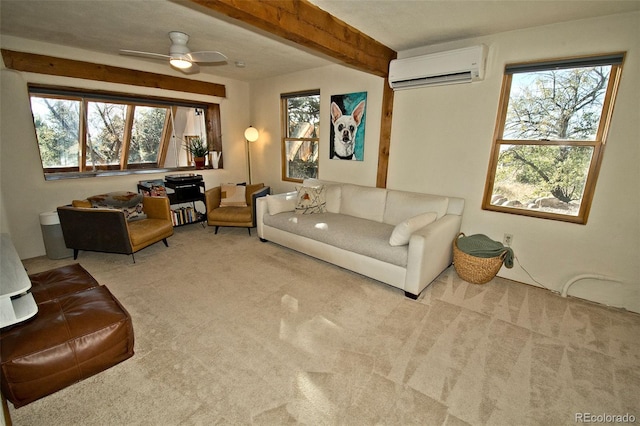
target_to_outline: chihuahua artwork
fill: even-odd
[[[366,92],[345,95],[332,96],[331,108],[330,145],[330,159],[355,160],[362,161],[364,148],[364,129],[366,98]]]

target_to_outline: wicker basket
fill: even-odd
[[[506,250],[499,256],[491,258],[481,258],[466,253],[458,249],[457,242],[460,237],[466,234],[461,233],[453,240],[453,261],[456,271],[461,278],[466,281],[475,284],[483,284],[493,279],[500,269],[507,254]]]

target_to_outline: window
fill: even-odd
[[[307,92],[281,95],[282,127],[282,179],[286,181],[302,182],[306,178],[318,178],[319,124],[319,117],[320,95],[319,91]]]
[[[508,65],[505,70],[493,147],[482,209],[585,224],[591,205],[622,70],[623,54],[522,64]]]
[[[129,173],[171,168],[188,168],[192,165],[183,144],[190,137],[198,136],[208,143],[210,150],[221,151],[221,141],[212,130],[220,120],[218,104],[191,104],[185,101],[162,98],[146,98],[103,92],[92,92],[40,86],[29,86],[32,114],[44,173],[46,180],[118,173]]]

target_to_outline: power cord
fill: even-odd
[[[521,263],[516,255],[514,253],[514,257],[516,260],[521,269],[529,276],[529,278],[539,285],[545,289],[555,292],[558,292],[552,289],[551,289],[534,278],[528,271]]]

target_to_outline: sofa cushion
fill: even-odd
[[[134,247],[141,245],[151,240],[159,241],[162,237],[165,234],[174,230],[171,222],[167,220],[157,219],[147,219],[142,221],[133,221],[128,224],[131,242]]]
[[[407,245],[409,242],[412,234],[419,229],[435,221],[437,216],[437,214],[433,212],[427,212],[407,219],[395,226],[389,241],[389,245],[396,246]]]
[[[326,190],[323,184],[321,187],[309,187],[303,186],[298,189],[295,208],[295,214],[313,214],[326,212]]]
[[[220,207],[227,207],[231,206],[236,207],[247,207],[246,196],[246,185],[226,184],[221,184],[221,198]]]
[[[391,246],[388,242],[393,229],[391,225],[347,215],[327,213],[308,215],[298,215],[288,212],[274,215],[263,215],[264,224],[281,230],[305,237],[343,249],[406,268],[408,255],[408,246]]]
[[[349,184],[343,184],[341,193],[340,213],[348,215],[378,222],[383,222],[387,192],[385,189],[360,186]]]
[[[392,190],[388,190],[384,216],[384,223],[396,225],[407,219],[426,212],[435,212],[438,219],[446,214],[448,206],[448,197],[434,195]]]
[[[295,210],[297,198],[297,194],[293,193],[288,193],[280,196],[275,196],[267,195],[266,198],[268,209],[269,214],[272,215],[284,212],[291,212]]]
[[[239,207],[229,206],[230,207],[218,208],[208,212],[208,220],[215,223],[248,223],[252,222],[252,212],[251,207],[247,206],[243,207]]]

